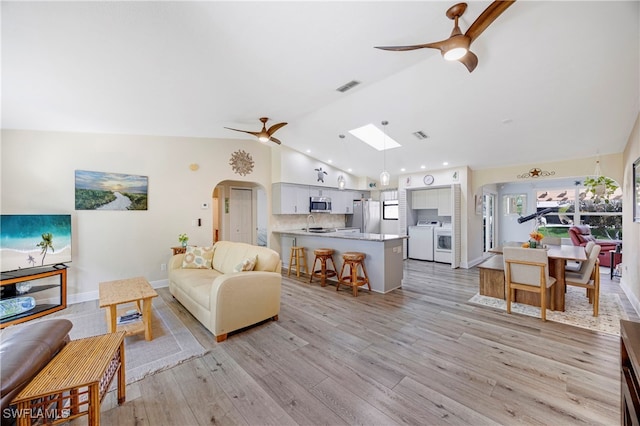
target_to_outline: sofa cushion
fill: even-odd
[[[248,244],[228,241],[219,241],[214,245],[213,268],[222,273],[234,273],[234,267],[246,259],[257,256],[254,271],[259,271],[276,272],[280,264],[280,257],[278,253],[266,247],[256,246]]]
[[[248,258],[245,259],[234,267],[234,271],[237,272],[241,272],[252,271],[254,268],[257,260],[257,256],[252,257]]]
[[[205,269],[188,268],[173,270],[171,274],[171,280],[182,289],[182,291],[191,297],[199,304],[207,309],[210,309],[210,289],[214,281],[221,273],[212,269]]]
[[[183,260],[182,268],[189,269],[210,269],[212,264],[213,252],[213,247],[210,246],[206,247],[191,246],[187,246]]]

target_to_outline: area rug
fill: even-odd
[[[126,383],[130,384],[156,372],[170,368],[192,358],[203,355],[207,352],[182,322],[171,310],[160,297],[155,297],[152,304],[153,316],[152,327],[153,339],[149,341],[144,340],[144,333],[125,337],[125,359]],[[32,323],[57,318],[64,318],[69,320],[74,324],[69,334],[72,340],[107,333],[104,309],[99,308],[97,300],[70,306],[67,310],[60,311],[42,318],[9,327],[3,330],[2,337],[7,333],[13,333]],[[74,308],[74,313],[64,313]]]
[[[593,317],[593,308],[585,294],[585,289],[568,286],[565,296],[565,312],[547,310],[547,320],[615,335],[619,335],[619,321],[628,317],[621,304],[618,294],[600,294],[598,317]],[[470,303],[506,311],[506,300],[494,298],[477,294],[468,301]],[[512,303],[512,312],[529,316],[540,318],[540,308],[520,303]]]

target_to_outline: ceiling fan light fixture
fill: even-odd
[[[455,47],[445,52],[443,52],[443,56],[445,60],[452,61],[458,60],[465,56],[467,54],[468,50],[467,48],[461,47]]]
[[[442,54],[445,60],[451,61],[458,60],[465,56],[469,50],[470,44],[470,38],[461,34],[457,34],[452,36],[442,45]]]
[[[260,135],[258,138],[260,142],[261,142],[265,143],[269,141],[270,137],[266,135]]]

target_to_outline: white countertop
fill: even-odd
[[[295,230],[274,230],[273,233],[280,234],[320,237],[325,238],[332,238],[369,241],[388,241],[408,238],[408,236],[404,236],[392,234],[378,234],[354,232],[345,232],[337,231],[321,233],[313,232],[309,232],[299,229]]]

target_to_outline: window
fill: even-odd
[[[538,219],[541,232],[545,235],[549,236],[569,238],[568,229],[574,224],[580,224],[589,225],[592,234],[598,239],[620,239],[622,223],[622,191],[618,187],[606,201],[599,198],[581,185],[576,185],[575,187],[562,189],[557,188],[546,190],[538,190],[536,194],[536,212],[549,208],[553,209]]]
[[[398,200],[388,200],[383,202],[383,220],[398,220],[399,213],[398,204]]]

